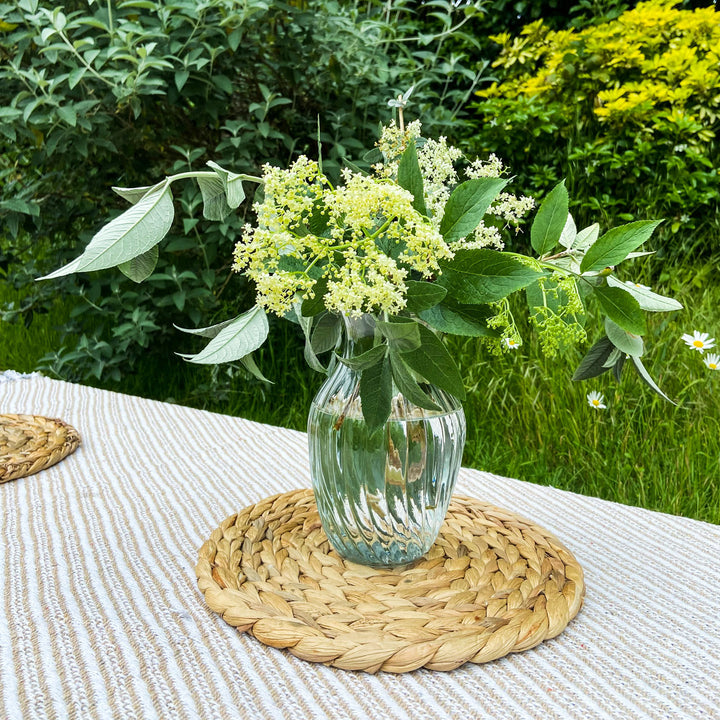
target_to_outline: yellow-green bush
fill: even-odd
[[[718,246],[718,197],[720,193],[716,165],[720,119],[720,15],[711,7],[693,10],[680,10],[672,0],[651,0],[638,5],[615,20],[580,30],[551,31],[541,20],[525,27],[517,38],[504,33],[493,38],[502,48],[495,64],[499,81],[478,93],[482,127],[477,137],[479,150],[493,150],[504,156],[527,189],[548,186],[567,175],[572,196],[580,199],[576,214],[604,212],[610,221],[632,217],[665,217],[665,243],[676,236],[687,250],[690,245],[708,250]],[[677,251],[681,244],[672,242]]]

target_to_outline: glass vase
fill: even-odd
[[[370,433],[363,418],[359,394],[360,373],[339,362],[313,399],[308,420],[309,453],[312,483],[322,525],[333,548],[346,559],[363,565],[386,566],[404,564],[423,556],[434,543],[445,517],[462,459],[466,425],[462,406],[455,397],[432,385],[424,387],[441,410],[425,410],[408,401],[393,384],[392,413],[383,427]],[[346,319],[344,357],[355,356],[372,347],[375,322],[371,315]]]

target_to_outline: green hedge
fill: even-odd
[[[604,214],[607,225],[627,219],[666,218],[658,237],[667,253],[712,252],[720,246],[719,184],[716,165],[720,119],[720,24],[712,7],[694,10],[678,9],[676,1],[654,0],[642,3],[614,20],[582,29],[550,30],[542,20],[526,26],[518,37],[503,34],[493,37],[502,50],[494,64],[499,81],[478,93],[476,151],[498,152],[518,175],[518,182],[528,191],[551,187],[566,176],[579,220]]]

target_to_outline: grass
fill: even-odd
[[[677,267],[663,282],[666,292],[678,298],[687,309],[671,315],[650,315],[645,364],[664,390],[679,405],[673,406],[652,393],[628,366],[619,385],[608,374],[585,383],[572,383],[569,377],[584,351],[574,350],[553,360],[543,357],[533,341],[499,358],[490,358],[473,339],[452,339],[452,348],[464,370],[468,397],[465,406],[469,432],[463,464],[499,474],[664,512],[720,523],[720,373],[707,370],[700,354],[687,348],[679,336],[696,328],[720,339],[720,286],[715,263]],[[189,365],[173,355],[160,360],[149,357],[119,384],[94,383],[109,389],[195,406],[296,429],[304,429],[309,403],[324,378],[305,367],[299,336],[289,323],[278,323],[272,330],[273,342],[260,351],[257,363],[275,383],[270,389],[231,367],[208,368]],[[59,301],[49,314],[36,316],[30,328],[7,324],[0,325],[0,367],[30,372],[43,354],[58,347],[59,335],[56,329],[67,318],[68,306]],[[605,394],[608,410],[596,411],[588,406],[585,395],[596,388]],[[0,285],[0,301],[15,299],[13,291]],[[642,270],[636,280],[657,286]],[[178,346],[187,349],[188,337],[178,334]],[[591,323],[591,340],[600,333]]]

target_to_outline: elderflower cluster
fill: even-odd
[[[446,137],[441,137],[437,141],[429,138],[418,151],[418,161],[424,180],[424,190],[427,209],[431,212],[435,224],[439,226],[451,189],[457,183],[458,177],[453,163],[463,156],[461,151],[453,146],[448,146]]]
[[[403,131],[398,127],[393,119],[388,125],[382,127],[381,136],[375,145],[383,155],[383,162],[374,165],[373,169],[379,177],[392,178],[396,177],[399,161],[409,142],[420,137],[422,125],[419,120],[412,121]]]

